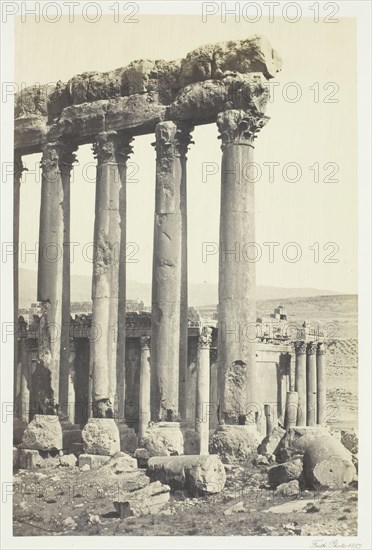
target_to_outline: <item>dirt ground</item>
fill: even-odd
[[[303,491],[299,496],[285,498],[276,496],[267,484],[266,466],[229,465],[225,490],[219,494],[191,499],[187,494],[180,492],[173,494],[170,501],[159,515],[120,519],[114,509],[111,493],[102,493],[98,476],[94,482],[91,475],[76,468],[59,467],[55,469],[38,471],[22,470],[15,474],[14,515],[14,536],[106,535],[125,536],[151,535],[155,536],[198,535],[241,535],[287,535],[314,535],[349,536],[357,534],[357,493],[356,482],[344,490],[319,492]],[[229,515],[224,513],[235,504],[238,509]],[[277,509],[284,504],[287,509]]]
[[[105,493],[100,485],[99,472],[84,472],[76,468],[58,467],[58,468],[16,471],[14,477],[14,515],[13,532],[15,536],[111,535],[116,536],[169,536],[186,535],[245,536],[252,535],[271,536],[275,535],[350,536],[357,535],[357,511],[358,495],[356,482],[343,490],[315,492],[305,491],[294,497],[279,497],[267,486],[267,466],[254,466],[250,463],[229,466],[227,472],[227,482],[223,493],[191,499],[187,493],[177,492],[171,495],[171,499],[162,512],[158,515],[120,519],[114,509],[112,491]],[[328,425],[337,430],[354,428],[357,432],[357,345],[351,340],[337,341],[331,347],[327,371],[327,400],[329,404]],[[229,509],[235,505],[236,509],[229,515]]]

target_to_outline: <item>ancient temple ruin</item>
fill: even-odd
[[[100,419],[99,430],[116,422],[124,439],[134,427],[140,439],[149,431],[160,428],[172,439],[185,427],[197,430],[200,452],[208,453],[209,428],[226,430],[231,426],[263,435],[278,422],[301,425],[323,424],[325,408],[324,345],[304,338],[279,338],[270,333],[264,339],[257,335],[255,262],[246,261],[247,246],[255,241],[255,206],[253,176],[250,181],[256,136],[269,121],[265,113],[270,94],[266,84],[281,68],[281,59],[265,38],[254,36],[248,39],[204,46],[175,61],[134,61],[126,67],[105,73],[85,73],[52,87],[34,86],[21,91],[15,101],[14,242],[19,240],[19,197],[24,155],[41,152],[42,186],[40,212],[38,281],[37,300],[42,304],[42,315],[35,327],[20,327],[15,342],[15,401],[20,404],[18,417],[25,422],[30,421],[31,358],[34,354],[36,368],[45,373],[46,387],[38,392],[39,413],[59,416],[61,420],[82,425],[89,419]],[[187,150],[198,145],[191,140],[194,126],[213,123],[217,125],[222,152],[221,171],[220,252],[219,274],[218,325],[188,325],[187,269]],[[129,334],[126,316],[126,215],[126,169],[135,136],[153,134],[156,171],[151,315],[134,321],[134,332]],[[70,321],[70,175],[79,145],[92,143],[97,166],[91,321],[78,326]],[[131,394],[140,411],[133,424],[125,404]],[[15,320],[18,317],[18,260],[15,256]],[[59,261],[49,261],[48,247],[63,251]],[[86,391],[79,395],[71,382],[72,373]],[[72,400],[80,403],[80,413],[68,406]],[[295,414],[288,418],[288,399],[295,408]],[[136,383],[128,389],[130,368]],[[239,243],[239,261],[229,251],[235,250]],[[93,327],[100,335],[92,338]],[[184,453],[183,443],[177,452]]]

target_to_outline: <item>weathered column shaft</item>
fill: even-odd
[[[151,378],[150,355],[149,343],[150,339],[147,337],[141,337],[141,351],[140,374],[139,406],[139,426],[138,437],[142,438],[148,427],[151,419],[151,405],[150,401],[151,391]]]
[[[268,436],[272,433],[274,426],[272,411],[272,406],[269,404],[264,404],[264,412],[266,423],[266,436]]]
[[[325,422],[326,412],[326,389],[327,385],[326,380],[326,347],[324,343],[319,343],[317,349],[316,369],[317,371],[317,424],[321,425]]]
[[[97,336],[91,339],[90,350],[90,375],[92,379],[92,412],[94,417],[111,418],[117,410],[117,362],[118,334],[119,276],[122,272],[122,255],[126,245],[122,241],[122,224],[125,224],[125,170],[130,138],[115,132],[103,132],[98,135],[93,147],[97,162],[95,217],[92,298],[93,303],[92,324]],[[124,372],[124,362],[121,367]]]
[[[126,329],[126,263],[127,259],[126,240],[127,199],[126,192],[127,162],[133,149],[131,143],[134,138],[127,136],[123,142],[124,163],[121,168],[122,176],[122,185],[119,204],[120,216],[121,221],[119,266],[118,307],[118,318],[117,322],[118,326],[117,339],[117,364],[116,368],[117,374],[117,396],[118,418],[123,422],[125,419],[125,347]]]
[[[69,342],[69,367],[68,390],[68,414],[67,416],[70,423],[74,424],[75,422],[76,393],[75,389],[76,371],[76,346],[72,337]],[[82,404],[78,404],[79,407]]]
[[[14,366],[13,370],[14,376],[13,392],[15,409],[15,415],[19,417],[16,405],[18,393],[17,389],[19,385],[18,374],[18,364],[19,360],[18,355],[18,325],[19,303],[19,235],[20,213],[20,190],[22,173],[24,169],[21,156],[15,150],[14,157],[13,199],[13,244],[14,248],[13,263],[13,311],[14,333]]]
[[[192,127],[188,124],[176,124],[172,122],[160,122],[156,128],[156,188],[153,265],[152,300],[152,332],[151,345],[152,383],[152,420],[175,421],[179,419],[179,376],[180,366],[187,354],[187,322],[185,325],[185,309],[187,310],[185,287],[185,252],[183,248],[187,246],[185,239],[186,195],[186,151],[191,140],[190,133]]]
[[[298,410],[298,393],[294,391],[288,391],[286,396],[285,419],[285,430],[296,426]]]
[[[210,399],[210,348],[212,340],[212,329],[209,327],[203,327],[199,337],[199,343],[197,367],[197,380],[196,403],[196,430],[200,445],[199,450],[199,454],[209,454],[209,413],[210,409],[209,405]]]
[[[255,337],[256,333],[256,285],[254,257],[257,251],[249,245],[255,242],[255,225],[254,176],[252,171],[253,155],[253,142],[255,135],[266,122],[267,118],[252,109],[252,112],[228,110],[219,114],[217,122],[222,141],[221,192],[219,267],[218,344],[219,381],[221,394],[220,419],[227,423],[254,424],[258,412],[257,401]]]
[[[70,328],[71,306],[70,245],[71,240],[70,231],[70,187],[71,171],[73,167],[73,163],[76,159],[72,146],[70,150],[65,150],[64,154],[60,159],[60,168],[63,190],[63,219],[64,223],[63,228],[63,272],[62,305],[62,317],[60,347],[59,399],[60,412],[62,419],[69,420],[69,399],[70,377]]]
[[[42,180],[39,235],[38,297],[42,305],[42,314],[39,327],[38,356],[39,362],[50,371],[50,392],[46,391],[45,403],[41,405],[45,413],[53,414],[60,399],[60,363],[61,347],[66,344],[66,328],[63,324],[70,306],[69,285],[69,257],[64,262],[64,256],[69,238],[69,177],[72,163],[74,159],[73,151],[74,147],[63,142],[46,144],[43,149],[42,166]],[[65,388],[66,372],[62,373],[63,388],[62,397],[66,397]],[[68,359],[64,364],[64,370],[68,372]]]
[[[312,426],[316,425],[317,413],[317,377],[316,358],[317,344],[312,342],[307,345],[307,365],[306,369],[307,375],[307,425]]]
[[[19,400],[20,410],[19,419],[23,422],[29,422],[30,406],[30,398],[31,376],[31,362],[30,351],[28,345],[27,339],[21,339],[21,372]]]
[[[307,399],[306,380],[306,343],[302,341],[295,342],[295,351],[296,355],[295,362],[295,390],[298,394],[298,405],[297,422],[297,426],[305,426],[306,424],[307,407],[306,403]]]

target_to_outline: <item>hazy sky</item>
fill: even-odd
[[[342,20],[337,24],[314,23],[305,19],[293,25],[277,19],[273,24],[263,20],[255,24],[230,22],[224,23],[217,19],[203,23],[200,16],[181,17],[155,16],[139,17],[138,24],[115,23],[111,15],[92,25],[79,17],[73,23],[63,20],[55,24],[17,21],[16,30],[16,81],[23,85],[67,80],[76,74],[92,70],[105,71],[123,66],[136,59],[171,59],[183,57],[191,50],[205,43],[246,38],[253,34],[264,34],[283,58],[283,69],[274,80],[274,101],[268,105],[267,114],[271,119],[255,142],[255,158],[261,169],[261,177],[256,184],[256,241],[263,254],[257,265],[257,284],[287,287],[310,287],[357,293],[357,150],[355,28],[353,19]],[[206,162],[218,168],[221,158],[220,144],[215,124],[195,128],[188,158],[188,218],[189,280],[193,282],[216,282],[218,278],[218,254],[203,260],[203,243],[218,243],[220,186],[220,171],[202,181]],[[127,277],[143,282],[151,281],[155,170],[154,135],[136,137],[128,186],[127,240],[136,243],[135,263],[128,263]],[[79,166],[75,167],[71,193],[72,201],[71,240],[78,243],[71,269],[73,274],[90,274],[93,268],[90,261],[94,219],[95,171],[91,148],[83,145],[78,152]],[[38,240],[38,224],[40,197],[40,176],[31,172],[38,169],[39,155],[23,157],[29,172],[25,175],[21,193],[21,246],[32,249]],[[21,266],[36,270],[35,256],[27,255]],[[269,248],[265,243],[275,242],[274,261],[270,261]],[[269,163],[280,163],[275,167],[274,181],[270,181]],[[302,257],[296,262],[288,262],[300,252]],[[296,242],[296,247],[287,245]]]

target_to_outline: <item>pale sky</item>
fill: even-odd
[[[268,105],[267,114],[271,119],[255,141],[255,158],[263,173],[256,185],[256,241],[263,254],[257,265],[257,284],[287,287],[310,287],[350,293],[357,293],[357,173],[356,64],[355,24],[352,19],[340,20],[338,24],[315,23],[304,19],[293,25],[276,19],[272,24],[263,19],[256,24],[230,22],[224,23],[217,19],[203,23],[200,16],[167,17],[163,16],[139,17],[138,24],[115,23],[112,16],[106,16],[93,25],[79,18],[72,23],[62,20],[55,24],[17,21],[16,30],[16,81],[25,85],[61,80],[65,82],[76,74],[92,70],[105,71],[123,66],[136,59],[173,59],[183,57],[194,48],[207,43],[246,38],[254,34],[264,34],[283,59],[283,70],[275,77],[274,100]],[[220,170],[203,182],[203,168],[207,162],[218,168],[221,158],[220,143],[215,124],[195,128],[188,158],[188,220],[189,282],[218,282],[218,255],[210,256],[203,262],[203,243],[218,243],[220,184]],[[128,187],[127,239],[136,244],[135,263],[127,263],[127,278],[150,283],[151,277],[155,172],[154,135],[135,138]],[[71,191],[72,204],[71,241],[78,242],[71,270],[73,274],[91,274],[93,264],[89,261],[94,221],[95,173],[93,156],[89,146],[82,146],[78,152],[79,166],[75,168]],[[37,241],[40,198],[40,175],[31,172],[38,169],[40,154],[23,157],[28,169],[21,190],[21,247],[32,249]],[[302,257],[295,263],[283,260],[283,253],[292,258],[296,251],[289,242],[296,242]],[[28,254],[20,266],[37,270],[35,256]],[[284,181],[295,177],[295,168],[284,166],[296,162],[303,172],[297,182]],[[264,243],[276,242],[273,262],[269,261],[269,248]],[[278,162],[272,183],[267,163]],[[298,102],[284,100],[285,90],[292,100],[298,92],[301,96]],[[319,167],[319,181],[315,181]]]

